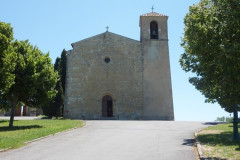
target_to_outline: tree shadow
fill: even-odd
[[[23,130],[28,129],[38,128],[42,128],[42,126],[38,125],[29,125],[27,126],[16,126],[10,127],[6,126],[0,127],[0,132],[9,131]]]
[[[230,128],[233,128],[233,125],[229,125]],[[240,128],[240,123],[238,123],[238,128]]]
[[[215,145],[224,146],[237,146],[239,147],[235,148],[236,151],[240,151],[240,141],[232,141],[232,132],[228,131],[230,132],[225,132],[218,134],[202,134],[198,135],[198,139],[200,143],[207,144],[211,146],[217,146]]]
[[[8,120],[4,120],[2,119],[1,118],[0,123],[8,122]]]
[[[205,125],[217,125],[223,123],[221,122],[206,122],[201,124]]]
[[[239,148],[234,149],[237,151],[240,151],[240,143],[238,147]]]
[[[194,146],[194,144],[195,140],[193,139],[184,139],[182,145],[190,146]]]
[[[223,159],[215,157],[210,158],[212,157],[208,157],[206,158],[202,158],[199,160],[226,160],[228,159]]]
[[[62,117],[54,117],[44,116],[38,119],[41,120],[68,120]]]

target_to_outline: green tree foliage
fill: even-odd
[[[55,90],[57,90],[57,92],[56,96],[48,101],[48,103],[45,103],[42,107],[44,115],[51,117],[57,117],[62,116],[62,112],[64,96],[61,82],[62,81],[58,80],[55,87]]]
[[[15,64],[15,54],[13,51],[13,49],[11,43],[13,40],[13,29],[10,25],[0,21],[0,101],[6,103],[2,98],[3,94],[8,91],[8,90],[14,82],[14,74],[11,72],[14,70]],[[2,104],[1,102],[0,106]]]
[[[59,78],[57,83],[55,87],[55,90],[59,91],[58,92],[54,98],[42,107],[43,111],[46,116],[53,117],[53,116],[56,117],[63,116],[64,98],[65,85],[66,69],[66,51],[65,49],[62,51],[61,58],[57,57],[54,66],[54,70],[58,72],[59,74]]]
[[[231,117],[226,117],[222,116],[224,117],[217,117],[215,121],[218,122],[223,122],[232,123],[233,122],[233,118]]]
[[[185,50],[185,53],[181,55],[180,62],[183,69],[187,72],[192,71],[190,72],[196,73],[196,77],[192,77],[188,80],[206,97],[206,102],[211,102],[213,103],[218,102],[226,111],[231,112],[235,111],[235,114],[239,109],[236,104],[240,104],[240,61],[240,0],[201,0],[198,4],[194,5],[189,8],[189,12],[185,17],[184,21],[185,25],[184,36],[182,39],[182,45]],[[234,114],[236,120],[238,115]],[[237,126],[236,122],[233,126]],[[234,137],[238,138],[239,136]]]
[[[67,59],[66,54],[67,52],[64,48],[61,54],[60,65],[60,77],[62,85],[63,91],[65,94],[65,88],[66,74],[66,67]]]
[[[33,47],[28,41],[19,41],[15,40],[12,44],[13,49],[16,54],[16,64],[12,73],[15,77],[14,80],[14,84],[10,87],[8,91],[3,94],[4,100],[10,104],[11,110],[11,116],[9,126],[13,126],[15,108],[22,103],[30,107],[37,107],[39,106],[49,99],[50,99],[56,95],[56,90],[53,90],[57,80],[57,72],[55,72],[51,63],[51,59],[49,58],[49,54],[43,54],[37,47]]]
[[[60,65],[60,60],[62,60],[58,57],[57,57],[54,64],[54,70],[59,72],[61,68]]]

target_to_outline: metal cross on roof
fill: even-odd
[[[155,8],[154,7],[154,4],[151,9],[152,9],[152,13]]]
[[[106,29],[108,29],[106,31],[108,32],[109,27],[107,25]]]

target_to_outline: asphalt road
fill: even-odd
[[[39,117],[33,116],[14,116],[14,120],[27,120],[40,119]],[[10,120],[10,116],[0,116],[0,119],[3,119]]]
[[[188,122],[166,121],[87,121],[86,126],[82,128],[49,137],[29,144],[21,148],[0,153],[0,160],[68,160],[66,159],[75,160],[194,160],[196,159],[193,147],[193,135],[196,130],[208,126],[202,122]]]

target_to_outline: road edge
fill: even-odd
[[[202,149],[200,142],[198,140],[198,133],[202,130],[199,130],[194,133],[195,137],[195,140],[198,154],[200,160],[205,160],[204,156],[203,155],[202,151],[201,147]]]
[[[70,128],[70,129],[58,132],[51,134],[49,134],[49,135],[34,139],[33,140],[24,142],[25,146],[26,145],[30,143],[44,139],[49,137],[65,133],[65,132],[69,132],[73,130],[77,129],[80,127],[73,127],[75,128]],[[5,152],[13,148],[11,147],[8,148],[0,149],[0,153],[3,152]],[[82,121],[84,122],[84,125],[81,127],[80,128],[82,128],[86,126],[86,121]],[[21,148],[20,146],[19,148]],[[15,149],[17,149],[16,147]]]

